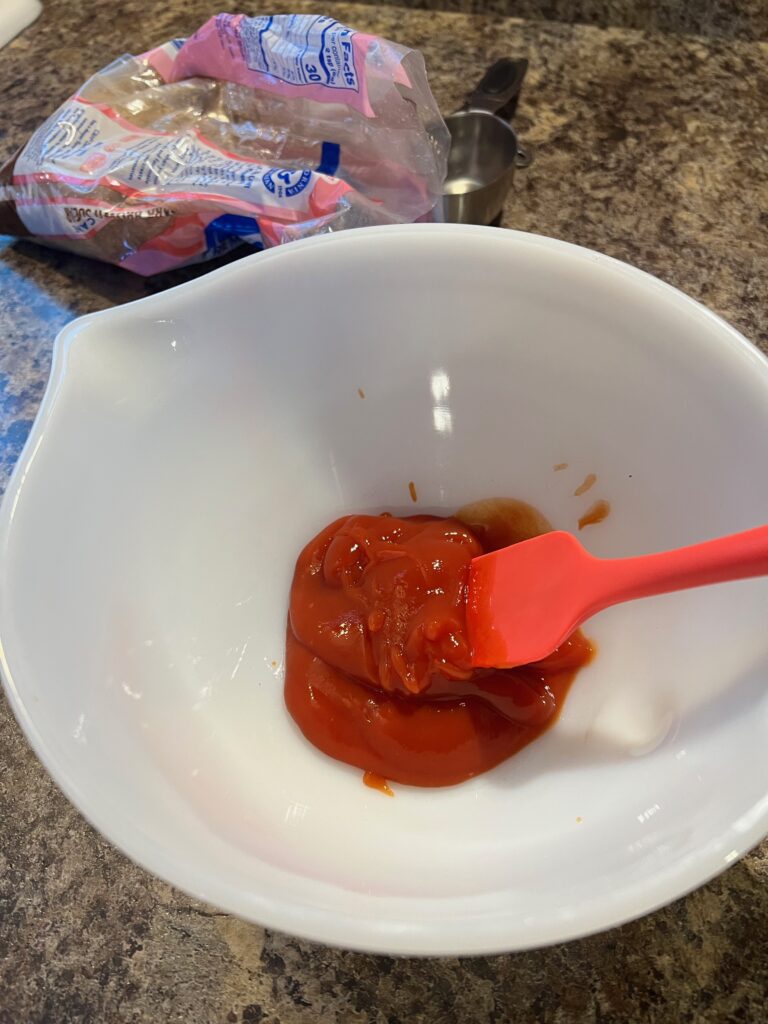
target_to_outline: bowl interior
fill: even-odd
[[[611,501],[611,515],[581,535],[594,554],[616,556],[655,551],[754,526],[767,518],[768,364],[727,326],[683,296],[626,266],[560,243],[491,229],[416,227],[355,232],[258,255],[180,289],[76,322],[60,338],[50,390],[3,507],[0,624],[8,694],[39,755],[71,798],[105,834],[151,870],[223,907],[273,926],[330,942],[394,952],[464,952],[517,948],[586,932],[643,912],[704,880],[747,849],[766,830],[768,580],[747,581],[625,605],[598,616],[588,627],[600,655],[579,677],[557,726],[518,756],[478,780],[440,791],[397,787],[395,800],[363,787],[361,772],[328,759],[305,743],[282,703],[282,662],[288,587],[296,554],[312,533],[346,510],[451,511],[470,499],[507,494],[532,502],[560,528],[571,529],[596,497]],[[572,493],[589,472],[598,483],[581,498]]]

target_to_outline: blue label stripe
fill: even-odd
[[[258,31],[258,35],[259,45],[265,69],[267,69],[267,73],[269,73],[269,63],[264,50],[263,39],[264,34],[268,32],[273,22],[273,17],[270,15],[264,28]]]
[[[252,245],[262,245],[259,225],[255,218],[239,215],[225,214],[210,222],[205,228],[206,254],[210,256],[221,254],[230,250],[245,241]]]
[[[330,176],[334,176],[339,168],[340,162],[340,145],[333,142],[323,141],[321,151],[321,160],[315,171]]]

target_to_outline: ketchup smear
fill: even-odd
[[[496,547],[492,530],[472,529],[457,519],[422,516],[399,518],[386,514],[342,517],[328,526],[305,547],[298,558],[291,593],[286,659],[285,696],[287,708],[306,738],[324,753],[364,770],[369,778],[422,786],[442,786],[458,783],[493,768],[536,738],[555,721],[577,670],[589,661],[594,651],[579,631],[546,660],[512,670],[472,669],[465,617],[469,563],[472,558]]]

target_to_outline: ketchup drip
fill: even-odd
[[[343,517],[329,525],[304,548],[298,559],[291,591],[286,660],[285,697],[287,708],[307,739],[325,753],[383,779],[421,786],[452,785],[491,769],[537,737],[555,720],[577,670],[592,657],[592,648],[579,631],[546,660],[512,670],[473,670],[464,619],[470,559],[509,542],[509,536],[475,523],[472,529],[456,518],[416,516],[401,519],[384,515]]]

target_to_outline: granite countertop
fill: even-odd
[[[161,1022],[307,1024],[322,1021],[428,1024],[448,1022],[624,1022],[763,1021],[768,975],[768,843],[699,891],[640,921],[572,944],[517,955],[420,961],[340,952],[262,930],[195,902],[134,866],[94,832],[56,789],[28,747],[5,703],[0,697],[0,1024]],[[768,352],[768,45],[756,39],[694,36],[544,20],[530,3],[526,20],[383,6],[275,1],[270,11],[328,11],[349,24],[423,50],[438,102],[450,112],[490,60],[504,54],[528,56],[531,65],[517,124],[536,161],[516,178],[503,224],[571,240],[626,260],[671,282],[716,310]],[[52,341],[59,328],[74,316],[139,297],[202,272],[184,271],[150,281],[31,244],[0,237],[0,485],[4,485],[30,428],[47,378]],[[117,6],[102,0],[44,0],[45,15],[0,54],[0,161],[91,73],[123,51],[139,52],[163,40],[187,35],[213,12],[202,0],[126,0]]]

